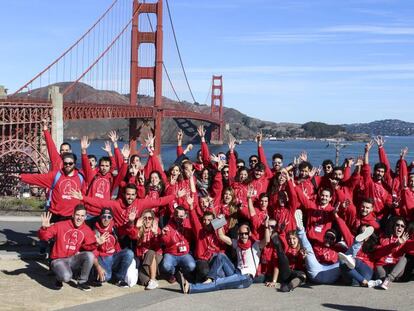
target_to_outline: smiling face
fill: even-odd
[[[128,205],[131,205],[134,201],[136,198],[137,193],[136,189],[130,188],[126,188],[125,193],[125,200]]]
[[[329,204],[331,200],[332,199],[331,194],[328,190],[324,190],[320,193],[319,198],[320,204],[323,206],[325,206]]]
[[[393,232],[396,237],[401,237],[405,231],[405,225],[404,221],[403,221],[399,219],[399,220],[396,221],[394,225],[394,232]]]
[[[267,210],[269,203],[269,198],[267,196],[263,196],[260,200],[260,209],[263,211]]]
[[[297,236],[293,234],[289,234],[287,238],[287,242],[289,246],[290,247],[294,249],[296,249],[299,245],[299,240]]]
[[[232,193],[230,190],[225,190],[224,194],[223,195],[223,202],[226,204],[230,204],[233,198]]]
[[[243,169],[244,170],[241,170],[239,175],[240,177],[240,182],[243,182],[247,180],[248,178],[248,174],[247,170]]]
[[[86,217],[86,210],[77,210],[72,217],[74,226],[77,228],[81,226],[84,222]]]
[[[157,186],[160,182],[161,181],[158,174],[155,172],[153,172],[150,176],[150,182],[152,186]]]
[[[277,171],[279,171],[283,166],[283,160],[279,158],[275,157],[277,158],[274,158],[272,162],[273,168]]]
[[[385,173],[385,169],[383,168],[377,168],[374,172],[373,176],[376,181],[382,180],[384,177]]]
[[[239,228],[238,233],[238,237],[239,241],[243,244],[247,243],[247,242],[249,239],[251,233],[250,232],[250,228],[246,225],[241,225]]]
[[[75,168],[75,163],[73,158],[69,157],[65,157],[63,160],[63,170],[65,174],[66,175],[67,175],[73,172]]]
[[[338,180],[338,181],[343,179],[344,175],[343,176],[343,171],[341,170],[335,170],[333,173],[333,175],[334,179]]]
[[[373,204],[368,202],[362,202],[361,204],[360,211],[360,215],[363,217],[365,217],[370,214],[373,210]]]

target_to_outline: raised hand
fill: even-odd
[[[192,150],[193,149],[193,145],[192,144],[188,144],[184,151],[182,152],[185,154],[186,154]]]
[[[81,152],[84,153],[86,153],[87,148],[90,146],[90,143],[88,139],[88,136],[83,136],[80,141],[81,148]]]
[[[112,150],[111,145],[109,141],[105,141],[104,146],[103,148],[102,146],[102,150],[103,150],[108,154],[112,154]]]
[[[398,238],[399,245],[400,244],[404,244],[409,239],[409,235],[408,232],[404,232],[401,237]]]
[[[200,138],[204,138],[205,136],[206,131],[205,130],[203,125],[200,125],[199,127],[198,125],[197,132],[200,137]]]
[[[80,190],[76,190],[72,189],[70,192],[70,195],[74,198],[79,200],[83,200],[83,196],[81,191]]]
[[[136,218],[136,210],[135,212],[134,210],[130,212],[128,216],[128,219],[130,223],[134,223],[134,222]]]
[[[108,241],[109,237],[109,232],[106,232],[96,237],[96,241],[98,245],[102,245],[106,242]]]
[[[235,138],[231,137],[230,137],[228,145],[229,147],[230,152],[233,152],[235,148],[236,144],[236,142]]]
[[[185,189],[182,189],[178,190],[176,195],[178,199],[179,198],[180,198],[186,195],[187,194],[187,190]]]
[[[51,225],[50,221],[52,216],[52,213],[48,212],[46,212],[41,214],[41,223],[42,228],[49,228]]]
[[[158,220],[155,218],[154,218],[151,229],[152,231],[155,235],[158,234]]]
[[[137,218],[136,227],[138,228],[142,228],[143,226],[143,219],[141,216],[138,220]]]
[[[124,160],[128,160],[130,155],[130,148],[128,144],[124,144],[126,145],[123,145],[121,152],[123,156]]]
[[[167,226],[163,228],[162,231],[163,236],[164,235],[168,234],[169,230],[170,232],[169,226],[168,228]]]
[[[318,168],[314,167],[310,170],[309,175],[309,177],[312,178],[317,174],[318,170]]]
[[[346,162],[346,166],[348,167],[352,167],[350,166],[354,165],[355,162],[354,158],[348,158]]]
[[[262,142],[263,136],[262,131],[261,131],[257,133],[255,139],[256,143],[260,146]]]
[[[372,140],[368,142],[365,146],[365,152],[369,152],[372,147],[374,144],[374,140]]]
[[[144,172],[140,170],[139,172],[138,170],[137,176],[137,180],[139,184],[140,185],[144,185],[145,183],[145,177]]]
[[[377,147],[383,147],[384,143],[385,145],[385,140],[383,136],[377,135],[379,136],[374,137],[374,139],[375,143],[379,146]]]
[[[308,159],[308,155],[306,151],[302,151],[299,155],[299,158],[300,162],[306,162]]]
[[[181,146],[182,145],[183,137],[183,132],[180,128],[177,133],[177,142],[178,146]]]
[[[404,159],[408,153],[408,147],[403,147],[405,148],[401,149],[400,155],[401,159]]]
[[[111,140],[113,144],[117,143],[117,142],[119,139],[119,137],[116,131],[115,130],[111,130],[108,134],[109,139]]]
[[[49,123],[47,119],[42,119],[43,129],[45,131],[49,130],[48,129],[48,125]]]
[[[249,185],[248,188],[247,194],[247,198],[252,198],[255,194],[255,190],[253,186],[251,185]]]
[[[186,200],[188,204],[189,205],[191,210],[192,210],[194,205],[192,204],[194,204],[194,200],[193,196],[189,195],[187,195]]]
[[[217,155],[213,154],[210,155],[210,160],[213,162],[217,162],[217,164],[220,160],[220,159]]]
[[[359,155],[355,164],[356,167],[364,165],[363,164],[363,156]]]

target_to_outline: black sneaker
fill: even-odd
[[[59,290],[63,287],[63,283],[60,281],[56,280],[55,284],[55,288],[58,290]]]
[[[91,291],[91,287],[88,284],[84,283],[78,283],[77,288],[83,291]]]
[[[116,282],[116,284],[118,287],[125,288],[129,287],[127,283],[124,281],[122,280],[120,280]]]
[[[282,284],[280,288],[280,292],[288,292],[292,291],[292,289],[290,285],[291,284]]]

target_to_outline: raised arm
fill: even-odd
[[[199,137],[200,135],[201,143],[201,153],[203,164],[204,167],[207,168],[211,166],[210,159],[210,154],[208,146],[205,139],[205,134],[206,132],[203,125],[200,125],[197,130]]]
[[[229,179],[234,180],[235,177],[237,172],[237,167],[236,158],[234,153],[235,145],[235,140],[234,138],[230,138],[229,143],[229,157],[228,161],[229,169]]]
[[[92,169],[89,163],[89,161],[87,153],[87,149],[90,145],[90,143],[87,136],[83,136],[80,141],[81,149],[81,162],[83,173],[84,173],[86,182],[88,186],[89,186],[92,181],[94,177],[94,174]]]
[[[43,122],[43,132],[45,139],[47,149],[49,156],[49,157],[51,164],[51,171],[57,170],[61,168],[62,164],[62,160],[50,133],[48,129],[48,121],[44,119]]]
[[[226,235],[225,235],[223,227],[217,230],[218,236],[221,241],[227,245],[230,246],[232,245],[232,241],[231,238]]]
[[[258,149],[258,153],[259,161],[264,164],[265,168],[265,172],[267,177],[269,178],[273,177],[273,174],[268,164],[267,160],[262,143],[263,136],[262,132],[258,132],[256,136],[256,140]]]

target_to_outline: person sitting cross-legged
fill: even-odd
[[[182,289],[183,293],[199,293],[227,289],[236,289],[249,287],[253,282],[260,259],[260,255],[261,251],[270,240],[268,224],[268,219],[265,220],[265,233],[262,241],[255,241],[251,239],[251,232],[249,224],[240,224],[238,231],[238,240],[233,240],[225,235],[222,227],[218,231],[219,238],[226,244],[233,247],[236,251],[237,255],[237,269],[225,254],[219,254],[213,259],[208,277],[211,281],[210,282],[198,283],[193,284],[188,282],[181,273],[179,279],[177,279]]]

